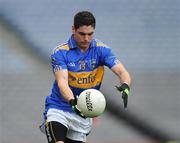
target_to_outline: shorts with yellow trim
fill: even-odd
[[[47,118],[46,123],[45,123],[40,126],[40,130],[44,133],[46,133],[48,140],[49,141],[63,141],[68,138],[69,139],[76,141],[80,141],[85,142],[86,140],[86,135],[91,131],[92,127],[92,120],[91,118],[87,118],[85,119],[74,113],[65,112],[61,110],[55,109],[49,109],[47,113]]]

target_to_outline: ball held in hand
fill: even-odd
[[[104,112],[106,105],[106,101],[104,96],[99,90],[93,89],[86,89],[88,90],[84,90],[79,96],[77,100],[77,106],[78,108],[81,112],[82,113],[87,117],[94,118],[92,117],[96,117],[100,115]]]

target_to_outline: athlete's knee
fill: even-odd
[[[62,141],[58,141],[55,143],[65,143]]]

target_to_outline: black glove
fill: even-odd
[[[77,108],[77,98],[73,99],[72,98],[69,102],[70,105],[74,112],[83,118],[87,118],[82,114],[84,113],[80,113],[82,112]]]
[[[124,108],[127,108],[128,99],[130,88],[126,83],[123,83],[122,85],[118,87],[119,86],[116,86],[117,90],[121,92],[122,93],[122,97],[124,104]]]

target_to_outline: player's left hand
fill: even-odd
[[[80,116],[85,119],[86,117],[82,114],[84,113],[80,113],[82,112],[78,109],[77,104],[77,98],[73,99],[72,98],[69,102],[70,105],[74,112]]]
[[[130,88],[128,84],[124,83],[120,86],[114,86],[118,89],[117,90],[121,92],[124,105],[124,108],[127,108],[128,99]]]

